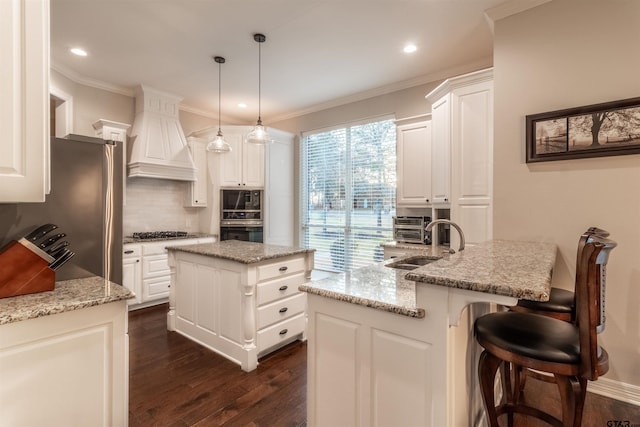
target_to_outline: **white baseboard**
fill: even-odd
[[[625,383],[609,379],[601,376],[597,381],[592,382],[588,382],[587,391],[638,406],[640,406],[640,386]]]

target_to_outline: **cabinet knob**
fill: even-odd
[[[286,335],[288,333],[288,329],[284,329],[280,331],[279,334],[280,335]]]
[[[428,204],[430,201],[430,199],[427,198],[426,201]]]
[[[447,202],[448,202],[448,198],[444,198],[444,201]]]
[[[280,267],[279,270],[281,272],[287,271],[288,269],[288,267],[286,266],[282,266],[284,267]]]
[[[141,260],[137,259],[136,262],[139,263],[140,261]]]
[[[288,308],[286,307],[284,307],[280,309],[279,312],[280,313],[284,313],[288,311]]]
[[[288,289],[288,286],[286,285],[284,285],[279,288],[280,291],[284,291]]]

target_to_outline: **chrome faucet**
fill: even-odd
[[[434,225],[439,224],[449,224],[455,228],[458,232],[460,236],[460,243],[458,251],[464,250],[465,246],[465,239],[464,234],[460,226],[454,222],[450,220],[446,219],[438,219],[433,221],[432,221],[426,226],[425,231],[430,231]],[[456,250],[450,249],[450,253],[454,254]]]

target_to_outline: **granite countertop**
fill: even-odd
[[[416,318],[425,318],[425,310],[416,306],[416,297],[415,282],[405,279],[407,271],[391,268],[385,265],[417,255],[414,251],[412,254],[402,258],[391,259],[344,273],[336,274],[320,280],[308,282],[298,287],[301,291],[355,304]],[[443,254],[443,248],[421,245],[413,245],[420,246],[420,255],[424,255],[434,259],[447,258],[449,254]]]
[[[163,241],[191,239],[198,238],[213,237],[217,238],[217,235],[213,234],[194,232],[195,233],[190,233],[185,236],[181,237],[164,237],[148,239],[143,239],[135,238],[131,236],[125,236],[123,239],[123,244],[138,243],[143,243]]]
[[[381,243],[380,246],[385,248],[396,249],[405,249],[410,250],[415,252],[412,253],[425,253],[429,254],[434,252],[432,245],[425,245],[413,243],[406,243],[394,241],[388,241],[390,242]],[[449,253],[449,246],[439,245],[441,246],[436,246],[436,251],[443,253]]]
[[[66,312],[133,298],[134,294],[124,287],[97,276],[85,278],[57,282],[53,291],[42,292],[0,299],[0,325]]]
[[[554,243],[499,240],[493,240],[472,246],[467,246],[464,250],[439,261],[423,266],[409,272],[405,278],[413,281],[457,288],[538,301],[548,301],[551,284],[551,277],[556,258],[557,247]]]
[[[257,263],[266,260],[280,258],[303,253],[315,252],[315,249],[310,249],[295,247],[234,240],[227,240],[218,242],[170,247],[166,249],[170,251],[176,251],[192,253],[205,256],[230,260],[246,264]]]
[[[309,282],[299,287],[301,291],[347,302],[418,318],[426,316],[424,310],[416,306],[416,296],[415,287],[424,283],[515,297],[521,299],[545,301],[549,298],[552,270],[555,263],[557,247],[552,243],[494,240],[474,246],[468,246],[461,252],[448,254],[448,248],[419,245],[418,252],[413,251],[405,257],[392,259],[345,273],[337,274],[321,280]],[[438,260],[410,271],[393,269],[384,265],[414,257],[418,254]],[[398,247],[397,242],[390,242],[391,247]],[[411,245],[411,249],[418,245]]]

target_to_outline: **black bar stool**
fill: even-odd
[[[478,370],[481,390],[490,427],[498,427],[498,415],[507,414],[509,425],[513,425],[513,414],[518,413],[538,418],[554,426],[580,427],[588,381],[593,381],[608,371],[609,365],[607,352],[597,343],[597,335],[604,327],[604,300],[605,268],[610,252],[617,244],[599,235],[593,234],[580,240],[576,270],[575,291],[575,323],[568,322],[537,314],[513,312],[508,311],[488,314],[476,320],[474,329],[477,341],[485,349],[481,355]],[[562,405],[562,420],[527,404],[521,398],[521,381],[524,368],[553,374],[560,394]],[[494,392],[494,380],[497,369],[501,369],[503,402],[496,407]]]

